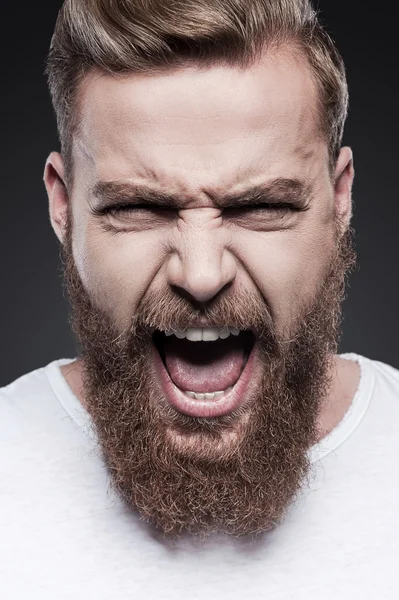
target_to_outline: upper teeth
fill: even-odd
[[[168,336],[174,335],[181,340],[185,338],[191,341],[215,341],[220,338],[225,339],[231,335],[238,336],[240,332],[240,330],[236,328],[229,327],[221,329],[217,328],[189,328],[185,330],[175,330],[166,331],[164,335]]]

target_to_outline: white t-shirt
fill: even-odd
[[[61,360],[26,375],[0,390],[0,598],[6,600],[198,600],[241,600],[245,599],[290,600],[399,600],[399,370],[352,353],[340,356],[358,362],[361,368],[360,384],[349,411],[332,433],[311,449],[314,472],[311,488],[306,488],[279,527],[256,542],[216,536],[204,544],[187,537],[173,548],[109,491],[109,478],[93,435],[89,416],[64,380],[59,367],[72,361]]]

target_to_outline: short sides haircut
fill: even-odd
[[[348,107],[348,89],[343,61],[334,43],[322,25],[309,0],[65,0],[59,13],[47,61],[46,71],[51,96],[57,119],[58,131],[65,163],[67,184],[72,182],[72,140],[79,123],[77,93],[80,83],[91,69],[96,68],[106,73],[155,73],[180,68],[191,64],[202,66],[221,64],[245,68],[256,62],[265,53],[289,44],[307,59],[319,91],[318,115],[320,131],[328,145],[332,173],[339,153]]]

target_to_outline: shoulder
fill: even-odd
[[[62,359],[55,361],[44,367],[37,369],[18,378],[14,381],[0,389],[0,428],[2,440],[9,438],[16,433],[22,434],[35,427],[35,423],[42,421],[43,413],[48,415],[60,409],[57,400],[57,395],[54,383],[61,377],[59,366],[67,361]]]
[[[52,367],[57,365],[59,361],[55,361],[44,367],[35,370],[23,375],[4,387],[0,388],[0,397],[4,400],[8,400],[8,404],[20,405],[31,402],[35,397],[40,396],[45,392],[49,392],[50,384],[48,374]]]
[[[361,372],[361,377],[358,392],[372,396],[378,396],[381,407],[383,398],[389,401],[392,408],[396,405],[399,410],[399,370],[393,366],[378,360],[369,358],[355,353],[341,354],[340,357],[358,362]]]
[[[373,371],[376,375],[383,378],[390,379],[394,382],[399,382],[399,369],[393,366],[378,360],[368,357],[353,352],[338,355],[342,358],[355,361],[359,363],[361,368],[365,370],[369,370]]]
[[[399,390],[399,370],[393,366],[378,360],[373,359],[364,357],[361,357],[369,367],[373,370],[376,377],[377,381],[385,383],[389,385],[398,390]]]

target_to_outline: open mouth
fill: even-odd
[[[166,400],[179,412],[196,417],[212,417],[226,415],[235,410],[245,402],[247,389],[251,379],[256,351],[256,337],[250,330],[241,331],[233,328],[218,329],[214,328],[190,328],[185,330],[164,332],[155,331],[153,335],[153,351],[156,368]]]

